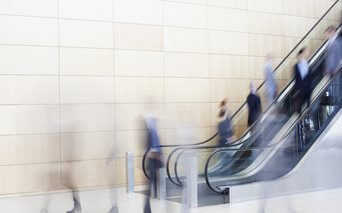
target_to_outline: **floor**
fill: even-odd
[[[236,204],[231,204],[203,207],[190,210],[182,207],[180,203],[152,200],[152,212],[161,213],[205,213],[209,212],[220,213],[257,213],[261,212],[274,213],[314,213],[318,212],[331,213],[337,213],[342,212],[342,207],[341,203],[342,197],[342,189],[333,189],[324,191],[305,193],[288,196],[271,198],[272,199],[240,203]],[[0,213],[40,213],[43,206],[49,204],[47,209],[49,213],[62,213],[70,209],[73,205],[71,193],[58,193],[58,194],[26,196],[6,198],[0,198]],[[107,189],[85,191],[80,193],[82,208],[82,213],[107,213],[111,206],[111,195],[113,195],[113,190]],[[119,213],[138,213],[142,212],[145,196],[138,193],[127,194],[123,188],[116,190],[119,206]],[[259,207],[265,203],[265,211],[259,211]]]

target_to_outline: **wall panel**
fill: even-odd
[[[58,19],[39,18],[31,17],[11,16],[1,15],[0,18],[0,24],[2,27],[2,32],[0,35],[0,44],[13,44],[36,45],[41,45],[58,46]]]
[[[206,30],[194,29],[177,28],[165,27],[164,30],[164,39],[165,51],[170,52],[168,51],[179,52],[203,53],[208,53],[208,33]]]
[[[104,75],[113,76],[114,72],[113,71],[113,59],[114,57],[113,50],[101,49],[72,48],[71,48],[60,48],[59,58],[60,66],[60,75],[84,75],[93,76]]]
[[[71,105],[67,104],[65,105],[61,105],[60,113],[61,125],[61,132],[70,132],[101,131],[114,131],[114,104],[89,104]]]
[[[59,86],[58,77],[50,76],[0,76],[0,104],[58,104],[59,100]]]
[[[60,139],[59,134],[41,134],[37,135],[18,135],[4,136],[0,136],[0,166],[7,165],[26,164],[49,163],[56,162],[60,161]]]
[[[23,75],[58,75],[58,47],[44,47],[22,46],[12,46],[2,45],[0,48],[0,56],[2,60],[0,60],[0,74],[5,74],[14,75],[18,74]]]
[[[146,50],[160,51],[163,50],[163,32],[162,27],[158,26],[145,25],[129,24],[114,24],[114,42],[115,48],[120,49]]]
[[[214,55],[209,55],[209,76],[213,78],[231,78],[235,79],[242,78],[249,78],[248,57],[246,56],[238,56],[224,55],[212,54]]]
[[[221,30],[237,32],[246,32],[248,27],[247,22],[247,11],[243,10],[239,10],[226,8],[212,7],[208,7],[208,29]]]
[[[164,98],[164,79],[160,78],[136,77],[116,77],[115,91],[116,103],[159,103],[163,102]]]
[[[60,30],[59,28],[60,34],[60,45],[68,47],[77,47],[98,48],[113,48],[113,23],[101,22],[89,21],[71,20],[61,19],[59,24]]]
[[[115,157],[115,152],[114,154],[116,148],[115,143],[115,132],[84,132],[82,133],[65,133],[61,135],[61,161],[70,161],[91,160],[106,159],[110,160],[111,158]]]
[[[0,3],[0,13],[3,14],[28,15],[33,16],[58,17],[58,0],[2,0]]]
[[[181,53],[165,53],[165,63],[164,61],[165,67],[165,76],[168,77],[208,77],[208,55],[206,54]]]
[[[171,2],[168,2],[164,3],[164,25],[169,26],[185,27],[194,28],[206,28],[207,26],[207,18],[208,16],[207,11],[208,11],[206,6],[198,5],[186,4]]]
[[[234,8],[243,9],[247,9],[248,1],[249,0],[241,0],[237,1],[233,0],[207,0],[209,6],[215,6],[219,7]]]
[[[209,93],[208,89],[209,87],[209,83],[208,79],[202,79],[180,78],[167,78],[165,82],[165,96],[166,102],[201,102],[208,102],[209,100]]]
[[[248,35],[244,33],[227,32],[217,31],[209,31],[209,51],[210,53],[219,54],[240,55],[247,55],[248,53]]]
[[[62,18],[84,19],[91,20],[97,20],[112,21],[113,19],[113,0],[103,0],[99,1],[95,0],[59,0],[59,17]]]
[[[265,54],[273,53],[275,66],[280,62],[330,6],[333,1],[329,0],[125,0],[1,0],[0,5],[0,24],[2,28],[0,39],[0,171],[0,194],[31,192],[66,189],[72,186],[80,188],[125,184],[125,152],[134,151],[135,178],[136,184],[145,184],[146,180],[141,169],[141,162],[146,146],[146,128],[143,120],[144,116],[152,115],[158,118],[158,132],[162,144],[183,144],[203,141],[217,132],[217,113],[219,102],[227,97],[229,110],[233,114],[246,99],[249,92],[249,82],[254,81],[256,85],[262,84]],[[323,41],[323,32],[327,26],[340,23],[341,2],[321,25],[304,43],[312,53]],[[281,87],[292,75],[292,68],[295,61],[295,53],[276,76]],[[246,128],[247,118],[247,107],[234,121],[236,136],[242,134]],[[216,139],[209,142],[216,145]],[[172,150],[166,149],[165,154]]]
[[[115,76],[135,76],[158,77],[162,77],[164,73],[163,74],[163,69],[164,55],[162,52],[150,51],[146,51],[124,50],[115,50]]]
[[[0,134],[6,135],[19,134],[31,134],[54,133],[59,133],[59,111],[58,105],[2,105],[0,108],[0,115],[2,118],[0,121]]]
[[[150,0],[114,0],[114,22],[127,23],[149,24],[154,25],[163,25],[163,5],[162,1]]]
[[[99,77],[77,76],[64,76],[60,78],[60,87],[61,85],[60,93],[60,102],[63,104],[70,104],[91,103],[114,103],[114,88],[113,81],[114,81],[113,77]]]

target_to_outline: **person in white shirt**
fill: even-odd
[[[297,54],[298,60],[294,68],[295,83],[294,90],[294,106],[295,110],[299,113],[304,102],[308,102],[307,103],[308,106],[310,104],[311,90],[312,92],[311,85],[311,76],[309,68],[309,64],[307,59],[308,57],[308,52],[304,46]]]

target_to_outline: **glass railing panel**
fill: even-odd
[[[198,168],[198,172],[199,176],[203,178],[204,167],[206,160],[208,157],[210,153],[210,151],[208,150],[183,150],[181,154],[177,160],[177,164],[174,165],[177,167],[176,173],[177,171],[177,176],[174,177],[174,181],[178,184],[182,184],[185,177],[187,167],[186,169],[185,165],[189,155],[193,155],[196,156]]]
[[[340,0],[338,4],[337,2],[336,8],[335,6],[330,13],[328,15],[327,19],[331,21],[333,21],[339,23],[342,21],[341,18],[342,18],[341,15],[342,2]]]

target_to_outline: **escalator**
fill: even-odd
[[[283,135],[298,119],[298,115],[294,113],[292,99],[293,95],[292,92],[294,83],[291,79],[284,88],[274,103],[269,107],[253,129],[255,130],[248,129],[237,142],[229,146],[232,149],[228,152],[221,152],[218,150],[226,148],[215,146],[181,147],[176,149],[169,155],[167,163],[167,173],[170,181],[177,185],[182,185],[182,174],[185,174],[181,167],[183,154],[196,150],[199,154],[200,162],[206,161],[211,152],[220,153],[212,157],[210,165],[206,171],[210,175],[218,177],[223,176],[232,175],[244,170],[252,164],[257,156],[257,151],[251,152],[255,148],[269,146],[272,140],[279,140]],[[327,44],[323,43],[315,52],[312,56],[309,61],[312,78],[313,98],[320,91],[327,81],[324,77],[323,71],[325,55]],[[294,54],[298,52],[305,45],[305,41],[313,35],[317,33],[318,29],[325,19],[329,14],[335,5],[333,5],[321,19],[316,24],[301,41],[281,63],[287,65],[282,68],[285,70],[292,70],[295,58]],[[200,166],[199,176],[203,182],[204,176],[204,167],[203,162]],[[172,176],[170,172],[171,164],[173,164],[174,175]]]
[[[279,86],[280,93],[273,104],[264,110],[264,115],[252,128],[259,131],[252,131],[246,127],[247,107],[245,102],[232,117],[232,121],[235,126],[242,127],[246,129],[235,143],[231,145],[232,149],[228,152],[220,152],[220,159],[212,160],[208,167],[207,176],[210,177],[210,174],[216,177],[237,174],[250,166],[254,160],[251,156],[255,157],[255,153],[251,152],[251,149],[263,146],[269,146],[263,141],[270,141],[276,137],[279,132],[271,132],[267,131],[271,127],[280,130],[290,122],[294,122],[297,118],[292,116],[293,112],[291,108],[285,107],[291,104],[291,94],[293,83],[291,75],[292,71],[293,63],[296,57],[296,53],[304,46],[308,46],[312,50],[317,50],[310,60],[310,68],[314,74],[313,86],[323,85],[323,76],[321,71],[324,58],[324,52],[326,44],[321,45],[318,49],[317,40],[322,41],[322,37],[316,35],[321,34],[319,30],[332,12],[331,12],[338,3],[336,0],[329,9],[317,22],[312,28],[298,43],[282,61],[276,68],[274,74]],[[209,139],[199,143],[193,144],[162,145],[161,148],[170,150],[164,152],[168,154],[167,161],[167,174],[171,182],[177,185],[182,185],[182,175],[179,175],[178,165],[181,164],[182,155],[190,150],[196,149],[201,151],[200,155],[206,160],[209,154],[215,151],[227,149],[213,145],[209,146],[206,144],[211,144],[217,135],[217,132]],[[261,97],[263,103],[265,103],[265,86],[264,83],[258,88],[258,92]],[[147,178],[148,176],[145,169],[145,160],[149,150],[147,150],[143,159],[143,170]],[[275,122],[272,118],[276,115],[279,119]],[[204,171],[202,171],[200,176],[204,178]],[[316,39],[316,43],[311,41]],[[172,169],[175,173],[172,175]],[[230,174],[225,173],[228,170]]]
[[[280,139],[271,141],[269,145],[244,149],[244,151],[249,151],[253,154],[249,156],[240,158],[240,161],[248,162],[244,168],[234,172],[228,167],[218,175],[210,172],[211,165],[215,163],[217,157],[228,153],[237,151],[237,149],[231,148],[226,148],[215,151],[209,157],[205,166],[205,179],[207,184],[212,191],[219,193],[230,194],[230,189],[253,183],[261,183],[265,181],[274,181],[289,176],[300,170],[303,163],[303,159],[309,155],[312,147],[322,140],[322,136],[332,129],[339,130],[341,123],[331,122],[335,119],[342,119],[340,110],[342,106],[342,71],[341,67],[334,77],[325,77],[325,81],[317,91],[309,107],[306,108],[283,134]],[[318,187],[327,187],[328,181],[319,182],[315,181]],[[232,193],[238,197],[239,193]],[[314,178],[308,176],[308,180]],[[329,167],[329,165],[325,165],[322,167]],[[336,143],[334,148],[339,145]],[[302,168],[305,172],[309,171]],[[242,198],[233,198],[238,200]]]
[[[252,153],[251,149],[264,146],[268,146],[270,142],[278,137],[290,126],[294,123],[298,116],[299,115],[294,114],[292,99],[293,94],[292,93],[293,82],[290,82],[280,96],[277,103],[274,104],[263,117],[262,121],[259,122],[256,129],[252,132],[247,132],[240,143],[229,146],[230,150],[229,152],[219,152],[221,149],[225,150],[225,147],[208,146],[180,148],[179,154],[176,158],[174,167],[175,169],[175,179],[179,185],[182,181],[182,177],[179,173],[183,173],[179,167],[182,163],[182,156],[187,153],[195,150],[199,153],[199,157],[205,159],[207,158],[207,153],[214,152],[218,152],[219,154],[212,157],[212,162],[207,172],[212,175],[219,176],[226,176],[228,170],[232,175],[248,167],[254,160],[256,153],[250,154]],[[310,69],[312,73],[312,86],[315,88],[320,88],[325,81],[322,70],[324,65],[325,45],[323,45],[313,56],[310,61]],[[200,172],[199,177],[204,178],[204,172]]]

